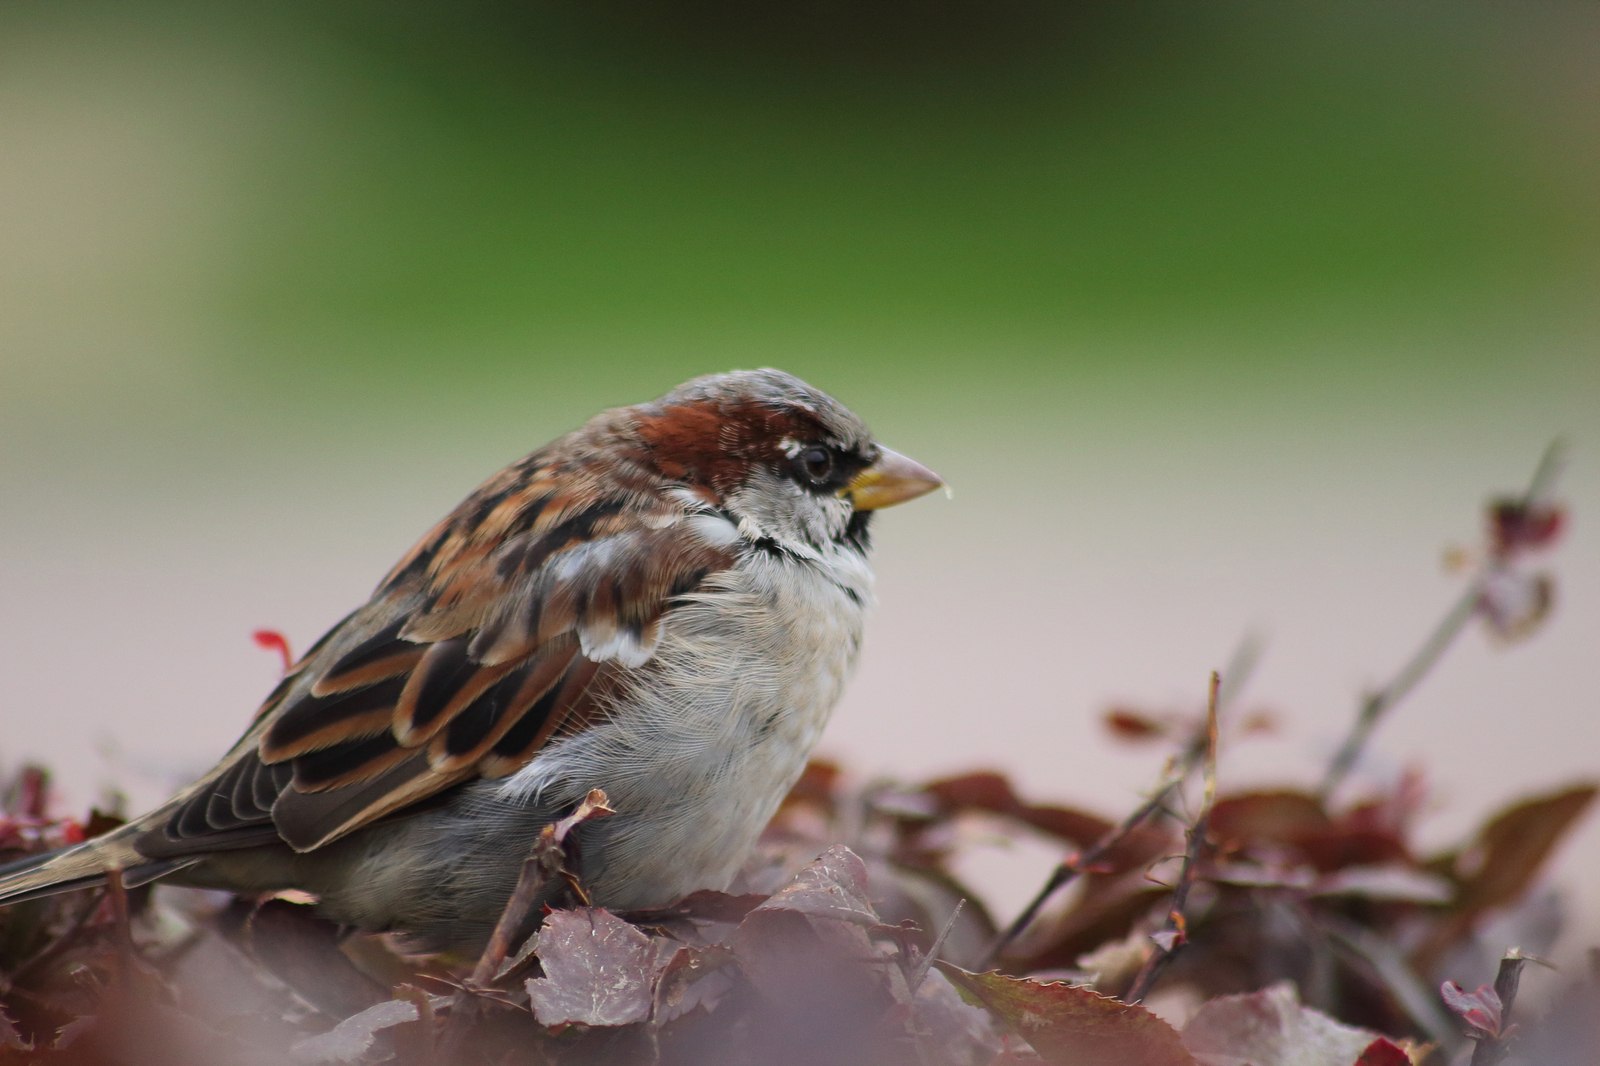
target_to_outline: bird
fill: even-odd
[[[320,915],[347,927],[399,933],[414,950],[475,952],[489,940],[536,836],[601,788],[615,814],[577,827],[582,885],[593,904],[621,912],[669,905],[696,890],[727,888],[806,763],[857,661],[872,593],[869,527],[875,512],[942,487],[938,474],[876,441],[863,421],[832,397],[782,370],[761,369],[700,376],[647,403],[608,410],[491,476],[400,558],[366,602],[335,625],[290,668],[237,742],[210,771],[162,805],[98,838],[0,867],[0,905],[104,884],[113,866],[129,888],[157,881],[258,895],[296,889],[315,897]]]

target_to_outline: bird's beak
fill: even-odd
[[[926,494],[942,486],[944,481],[935,473],[917,462],[886,447],[881,447],[878,460],[861,471],[840,491],[840,495],[851,500],[856,510],[873,510],[898,504]]]

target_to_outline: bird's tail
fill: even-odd
[[[194,856],[153,860],[142,855],[133,846],[134,833],[117,830],[86,842],[53,852],[30,856],[0,866],[0,907],[65,892],[104,886],[107,882],[108,869],[120,869],[124,887],[138,887],[198,861]]]

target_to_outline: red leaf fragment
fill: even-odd
[[[1172,727],[1172,722],[1162,722],[1155,716],[1127,707],[1113,707],[1104,713],[1103,724],[1115,739],[1133,742],[1162,738],[1170,734]]]
[[[657,942],[608,911],[597,907],[552,912],[538,934],[538,954],[545,976],[528,980],[526,986],[536,1020],[548,1027],[576,1024],[595,1026],[622,1026],[644,1021],[650,1016],[654,988],[661,966],[677,948],[669,942]]]
[[[327,1032],[298,1041],[291,1048],[292,1060],[309,1065],[356,1063],[363,1059],[376,1041],[379,1032],[398,1025],[418,1020],[420,1016],[417,1005],[404,1000],[392,999],[378,1003],[347,1018]]]
[[[986,812],[1016,820],[1043,833],[1082,848],[1094,845],[1115,829],[1115,824],[1100,816],[1076,809],[1052,804],[1030,804],[1019,796],[1004,775],[990,771],[980,771],[930,782],[923,789],[937,800],[945,815],[966,811]],[[1166,851],[1171,836],[1162,827],[1146,825],[1131,832],[1105,857],[1115,869],[1127,869],[1139,865]]]
[[[1469,992],[1453,981],[1445,981],[1441,987],[1441,995],[1447,1007],[1464,1021],[1471,1031],[1467,1034],[1473,1039],[1498,1038],[1502,1035],[1503,1015],[1502,1001],[1492,985],[1480,985],[1476,990]]]
[[[1555,847],[1600,793],[1600,786],[1588,783],[1524,800],[1501,811],[1479,830],[1477,838],[1464,855],[1446,856],[1442,863],[1453,867],[1460,880],[1457,905],[1463,912],[1473,913],[1516,900],[1526,891]]]
[[[1272,735],[1278,732],[1280,724],[1278,715],[1270,710],[1261,709],[1248,712],[1241,716],[1237,727],[1241,735]]]
[[[914,1008],[894,950],[872,938],[883,928],[867,900],[865,864],[846,848],[835,845],[764,903],[749,912],[729,943],[753,998],[749,1033],[753,1042],[736,1062],[883,1062],[892,1046],[904,1037],[905,1021]],[[803,1058],[795,1056],[801,1046],[806,1050]]]
[[[23,767],[19,775],[17,804],[19,813],[24,819],[43,820],[46,816],[49,781],[48,772],[39,766],[30,764]]]
[[[1300,1003],[1293,985],[1286,981],[1253,993],[1218,997],[1204,1004],[1183,1028],[1183,1045],[1205,1066],[1352,1066],[1382,1035],[1341,1023]]]
[[[18,1029],[15,1021],[6,1012],[4,1005],[0,1005],[0,1052],[30,1052],[35,1050],[33,1042],[24,1038],[23,1034]]]
[[[732,955],[719,949],[683,948],[672,954],[659,973],[655,998],[655,1023],[664,1025],[698,1008],[712,1011],[737,986]]]
[[[1412,1066],[1411,1059],[1402,1048],[1385,1038],[1377,1038],[1362,1053],[1360,1057],[1353,1066]]]
[[[1497,555],[1507,556],[1519,550],[1544,548],[1549,546],[1559,537],[1566,523],[1566,508],[1554,503],[1538,503],[1530,505],[1519,499],[1501,498],[1491,502],[1488,509],[1489,532],[1492,549]]]
[[[252,632],[252,638],[257,645],[265,650],[276,651],[281,657],[283,673],[287,674],[292,668],[294,661],[288,640],[281,632],[275,630],[262,628]]]
[[[866,868],[861,859],[843,845],[834,845],[796,875],[792,881],[754,909],[752,913],[778,911],[793,911],[813,917],[844,921],[859,925],[876,926],[880,922],[868,899]]]
[[[1409,861],[1409,853],[1400,827],[1381,804],[1362,805],[1337,816],[1330,814],[1320,799],[1308,793],[1290,790],[1238,793],[1216,801],[1210,820],[1210,833],[1226,851],[1257,850],[1273,845],[1289,849],[1294,857],[1324,873],[1355,865],[1372,865]]]
[[[386,989],[365,974],[340,949],[341,932],[335,924],[314,915],[312,907],[274,898],[259,905],[245,921],[243,942],[256,962],[295,991],[296,996],[332,1017],[349,1017],[388,998]]]

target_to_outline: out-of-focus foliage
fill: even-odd
[[[1226,795],[1215,804],[1210,850],[1184,920],[1185,942],[1161,989],[1206,1003],[1181,1030],[1117,996],[1149,955],[1170,894],[1149,872],[1179,841],[1157,828],[1134,834],[990,973],[973,970],[995,933],[979,902],[947,869],[972,819],[1042,835],[1074,850],[1114,828],[1091,813],[1023,801],[1000,774],[978,773],[911,788],[847,788],[835,767],[816,765],[778,817],[739,894],[701,893],[668,910],[624,916],[586,907],[551,912],[528,950],[497,962],[484,982],[465,977],[475,960],[410,958],[383,937],[343,937],[299,903],[234,901],[182,890],[54,897],[0,913],[0,966],[5,976],[0,1038],[10,1059],[47,1063],[428,1063],[445,1062],[881,1064],[1112,1063],[1338,1066],[1417,1061],[1425,1043],[1459,1044],[1458,1030],[1482,1025],[1482,998],[1437,999],[1436,952],[1470,940],[1477,920],[1517,908],[1561,833],[1595,797],[1592,784],[1522,801],[1492,820],[1460,851],[1419,857],[1408,840],[1418,794],[1410,781],[1397,792],[1338,809],[1296,791]],[[1520,1037],[1547,1049],[1539,1063],[1578,1063],[1600,1046],[1576,1034],[1596,1020],[1578,992],[1548,1020],[1524,1024]],[[1550,1054],[1550,1032],[1566,1034],[1568,1058]]]

